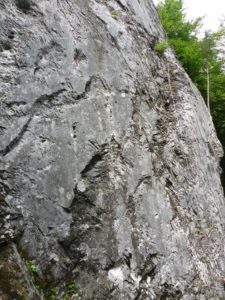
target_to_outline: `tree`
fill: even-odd
[[[201,18],[197,18],[191,22],[184,21],[186,16],[183,8],[183,4],[182,0],[166,0],[158,5],[157,10],[161,20],[163,26],[167,34],[168,42],[174,49],[178,58],[181,62],[183,66],[194,82],[198,85],[198,75],[202,67],[201,46],[198,41],[197,34],[199,28],[201,24]]]
[[[219,31],[211,33],[212,32],[206,32],[204,38],[200,41],[197,34],[201,26],[202,17],[199,17],[192,21],[186,21],[186,15],[183,6],[183,0],[166,0],[158,5],[157,10],[164,28],[167,33],[168,42],[174,49],[177,56],[180,61],[192,80],[199,89],[203,96],[207,101],[209,108],[210,88],[210,77],[211,67],[214,66],[218,59],[218,50],[216,47],[219,41],[225,36],[224,32],[224,28],[222,25]],[[223,70],[219,70],[217,64],[217,70],[220,74]]]
[[[225,66],[224,59],[225,55],[224,51],[225,37],[225,27],[222,23],[219,30],[215,32],[206,32],[202,39],[198,39],[198,31],[201,25],[202,18],[198,18],[192,21],[187,21],[185,12],[183,8],[183,0],[165,0],[159,4],[157,8],[162,24],[167,34],[168,41],[174,50],[179,60],[189,75],[192,80],[197,86],[206,102],[209,110],[211,106],[211,112],[217,132],[225,151]],[[222,163],[223,164],[224,174],[225,172],[225,157]],[[223,179],[225,185],[225,173]]]

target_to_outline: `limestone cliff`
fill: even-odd
[[[219,279],[225,275],[224,239],[225,209],[223,192],[221,187],[219,162],[222,152],[209,114],[203,100],[176,59],[172,50],[168,49],[160,55],[154,48],[165,36],[152,1],[146,0],[7,0],[0,0],[0,95],[1,101],[0,136],[0,186],[1,190],[0,265],[0,299],[79,299],[86,300],[203,299],[224,299],[225,295]]]

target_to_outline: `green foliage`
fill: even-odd
[[[57,289],[56,288],[52,288],[50,291],[49,295],[48,300],[56,300],[57,298]]]
[[[76,286],[74,282],[69,283],[66,287],[66,290],[64,294],[63,295],[61,300],[70,300],[72,296],[76,293]],[[53,300],[55,299],[50,299]]]
[[[192,21],[186,21],[186,15],[183,6],[183,0],[164,0],[158,5],[157,9],[163,26],[167,34],[169,44],[175,51],[177,57],[193,81],[200,91],[204,99],[207,100],[207,95],[210,100],[211,112],[218,135],[225,150],[225,80],[224,61],[219,54],[220,54],[221,50],[218,46],[225,38],[225,28],[223,25],[217,32],[205,32],[205,36],[201,39],[198,38],[198,31],[201,26],[202,18],[198,18]],[[222,165],[225,173],[225,158],[224,159]],[[225,185],[225,175],[223,179]]]
[[[62,300],[66,300],[75,299],[74,297],[77,291],[77,289],[75,283],[76,282],[69,282],[63,289],[63,292],[61,289],[63,288],[56,287],[51,288],[51,290],[48,290],[46,294],[45,295],[47,300],[55,300],[59,299]]]
[[[69,297],[73,295],[76,291],[76,286],[74,282],[72,282],[67,285],[67,290],[65,295],[63,296],[65,297]],[[67,300],[67,298],[66,298],[62,300]]]
[[[183,8],[183,2],[180,0],[166,0],[159,5],[157,9],[163,26],[166,32],[169,43],[174,49],[178,58],[182,63],[191,78],[195,77],[200,71],[202,66],[201,47],[198,40],[196,35],[200,26],[201,18],[196,19],[192,22],[185,22],[185,14]]]
[[[184,41],[188,41],[195,37],[199,27],[202,19],[198,18],[191,22],[186,22],[185,19],[185,15],[183,7],[183,3],[182,0],[164,0],[166,1],[160,3],[157,8],[158,13],[160,17],[162,24],[167,33],[168,40],[169,39],[180,39]]]
[[[63,286],[51,286],[49,287],[48,283],[47,283],[40,278],[38,270],[38,267],[30,261],[26,259],[24,259],[24,264],[27,270],[30,274],[30,277],[33,283],[37,290],[44,294],[46,299],[49,300],[58,300],[56,299],[65,300],[69,300],[74,299],[74,297],[77,292],[77,290],[76,285],[74,281],[69,282]]]
[[[113,15],[111,16],[115,18],[119,17],[119,13],[115,10],[114,9],[110,9],[110,14]]]
[[[30,273],[38,273],[38,269],[36,265],[32,264],[30,261],[26,260],[24,262],[27,269]]]
[[[154,46],[154,50],[160,54],[161,55],[163,55],[165,51],[168,47],[168,43],[167,41],[164,41],[156,43],[155,48]]]

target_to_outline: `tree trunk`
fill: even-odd
[[[207,106],[210,112],[210,98],[209,94],[210,90],[210,85],[209,70],[209,66],[207,63],[207,68],[206,72],[207,76]]]

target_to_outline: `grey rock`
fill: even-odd
[[[59,299],[68,294],[76,299],[138,300],[149,299],[225,299],[220,279],[225,276],[224,237],[225,207],[223,191],[221,186],[219,161],[223,153],[215,132],[210,115],[199,93],[177,61],[173,51],[168,48],[162,57],[154,51],[154,44],[166,38],[152,1],[136,0],[112,0],[40,1],[0,1],[0,93],[1,97],[0,122],[0,172],[1,214],[0,243],[2,247],[0,261],[4,272],[10,269],[12,263],[18,266],[17,274],[10,272],[9,286],[0,278],[0,297],[7,299],[48,299],[53,291]],[[28,261],[38,267],[38,274],[31,274],[32,270],[24,271]],[[42,292],[38,291],[35,285],[41,286]]]

